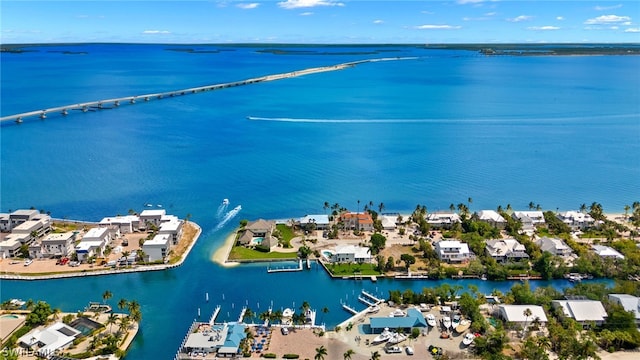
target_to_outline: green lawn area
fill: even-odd
[[[295,235],[292,229],[286,225],[284,224],[277,224],[276,227],[277,229],[280,233],[283,241],[289,241],[295,237]]]
[[[373,264],[327,264],[327,269],[334,275],[340,276],[361,275],[380,275],[381,273],[375,269]]]
[[[297,253],[293,252],[286,253],[274,252],[262,252],[240,246],[234,246],[231,251],[229,255],[229,260],[256,260],[279,259],[293,259],[297,258]]]

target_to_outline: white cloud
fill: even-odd
[[[146,34],[170,34],[170,32],[166,30],[145,30],[141,33]]]
[[[460,29],[461,27],[462,26],[443,25],[428,24],[424,25],[416,26],[413,28],[417,29],[424,30],[443,30]]]
[[[632,22],[628,21],[624,22],[623,21],[622,25],[628,26],[632,25]]]
[[[486,1],[484,0],[457,0],[457,3],[460,4],[475,4],[480,3]]]
[[[614,30],[618,30],[619,28],[619,26],[611,26],[610,29]]]
[[[254,9],[256,8],[261,4],[257,3],[241,3],[236,5],[238,8],[245,9]]]
[[[556,20],[561,21],[565,20],[566,19],[562,16],[558,16],[557,15]]]
[[[508,21],[513,22],[520,22],[530,20],[534,17],[527,15],[521,15],[514,18],[510,18],[506,20]]]
[[[624,5],[620,4],[616,4],[618,5],[606,6],[596,6],[595,5],[594,10],[599,11],[611,10],[615,9],[620,8]]]
[[[623,23],[631,20],[631,18],[627,16],[607,15],[603,15],[598,17],[587,20],[583,23],[587,25],[602,24]]]
[[[625,33],[640,33],[640,28],[629,28],[624,30]]]
[[[486,16],[494,16],[498,14],[495,12],[489,12],[484,14]]]
[[[380,19],[377,19],[372,22],[375,24],[383,24],[384,22],[384,21]]]
[[[540,31],[559,30],[560,28],[561,27],[553,26],[533,26],[526,28],[529,30]]]
[[[314,14],[313,12],[304,12],[299,14],[301,15],[299,16],[310,16]]]
[[[310,7],[323,6],[344,6],[344,3],[338,2],[334,0],[285,0],[287,1],[278,2],[278,6],[285,9],[306,8]]]

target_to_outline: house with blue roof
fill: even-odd
[[[376,334],[381,333],[385,328],[392,329],[403,329],[406,333],[410,333],[413,328],[427,328],[427,323],[421,312],[414,308],[407,309],[407,315],[402,317],[370,317],[370,323],[371,331]]]

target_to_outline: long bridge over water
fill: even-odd
[[[185,89],[148,94],[93,101],[61,106],[0,117],[0,123],[8,122],[12,121],[18,123],[22,123],[25,118],[38,117],[45,120],[49,114],[60,114],[64,116],[71,114],[72,111],[79,111],[85,113],[91,111],[96,111],[104,109],[112,109],[127,104],[135,104],[138,102],[147,102],[160,99],[199,93],[227,88],[295,77],[316,73],[340,70],[358,65],[364,63],[382,61],[416,59],[415,57],[398,57],[394,58],[381,58],[362,60],[334,65],[321,67],[310,68],[302,70],[290,72],[269,75],[232,82],[196,87]]]

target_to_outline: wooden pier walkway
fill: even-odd
[[[85,113],[91,111],[97,111],[105,109],[114,109],[126,104],[130,105],[142,102],[192,94],[264,82],[284,79],[324,72],[340,70],[355,66],[363,63],[383,61],[415,59],[414,57],[405,57],[403,58],[384,58],[370,59],[351,62],[328,66],[311,68],[295,71],[264,76],[237,81],[164,92],[130,96],[65,105],[61,106],[0,117],[0,123],[11,122],[22,123],[25,118],[38,117],[45,120],[49,114],[60,114],[64,116],[71,114],[74,110]]]

